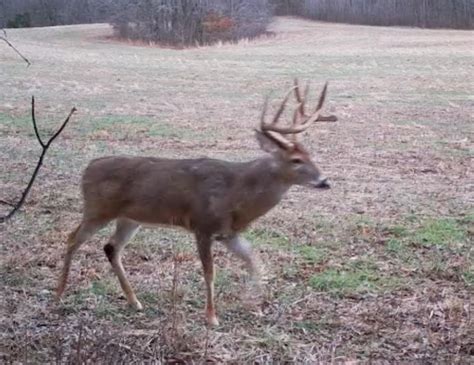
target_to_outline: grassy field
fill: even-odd
[[[31,94],[36,96],[38,122],[44,136],[54,130],[74,105],[79,111],[51,149],[25,207],[11,222],[0,226],[0,358],[2,362],[42,363],[46,362],[135,363],[154,360],[172,363],[299,363],[433,363],[466,364],[474,362],[474,325],[472,321],[474,280],[473,234],[474,230],[473,115],[474,97],[472,32],[326,24],[282,17],[272,23],[273,36],[238,44],[180,50],[121,43],[111,39],[108,25],[84,25],[7,31],[9,39],[33,62],[29,68],[5,45],[0,44],[0,199],[15,202],[28,180],[40,152],[29,118]],[[106,229],[82,247],[75,260],[65,298],[59,305],[51,301],[67,236],[81,218],[80,173],[91,158],[113,154],[137,154],[170,157],[212,157],[242,161],[261,155],[251,131],[257,124],[264,97],[271,91],[276,99],[290,86],[293,77],[312,81],[314,95],[326,80],[330,81],[327,112],[339,115],[339,123],[318,125],[308,131],[303,139],[334,188],[320,193],[294,187],[280,205],[256,223],[247,234],[264,264],[266,282],[257,301],[250,300],[243,269],[223,248],[216,246],[218,312],[222,323],[216,329],[206,329],[203,312],[204,286],[191,236],[177,230],[142,230],[128,247],[123,262],[145,310],[139,314],[128,309],[102,249],[111,230]]]

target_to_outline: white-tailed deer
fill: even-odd
[[[131,306],[140,311],[142,307],[125,275],[121,260],[122,249],[141,225],[166,225],[182,227],[194,233],[200,258],[202,262],[207,293],[206,316],[209,325],[218,325],[213,298],[214,272],[211,248],[214,240],[220,241],[243,262],[252,277],[257,279],[258,269],[249,244],[240,234],[251,223],[274,207],[292,185],[302,185],[314,188],[328,188],[329,184],[311,160],[309,153],[295,138],[314,122],[338,120],[333,116],[324,117],[320,114],[326,95],[327,83],[324,87],[315,110],[307,115],[305,108],[309,87],[302,94],[296,80],[295,85],[289,90],[270,123],[265,121],[267,100],[262,111],[260,129],[255,132],[260,145],[269,155],[252,161],[240,163],[206,158],[194,159],[166,159],[151,157],[139,157],[123,156],[99,158],[90,162],[83,175],[82,188],[84,202],[82,222],[69,236],[63,269],[57,289],[58,300],[64,291],[73,255],[80,245],[112,220],[116,220],[116,231],[104,247],[105,253]],[[277,125],[288,100],[293,92],[298,103],[293,115],[292,125],[287,127]]]

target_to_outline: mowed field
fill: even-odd
[[[0,225],[0,360],[5,363],[139,363],[143,362],[264,364],[285,363],[407,363],[474,363],[473,299],[474,281],[473,241],[474,211],[473,135],[474,77],[472,32],[371,27],[320,23],[290,18],[277,18],[270,28],[275,35],[236,44],[178,50],[112,41],[109,25],[82,25],[7,31],[9,40],[33,62],[29,68],[4,44],[0,44],[0,200],[16,201],[27,183],[41,151],[30,123],[30,97],[35,94],[38,124],[44,137],[55,130],[73,106],[79,109],[64,132],[52,146],[24,208],[9,223]],[[125,250],[124,265],[145,311],[138,313],[129,309],[102,249],[113,227],[102,230],[76,254],[68,286],[61,304],[52,300],[68,234],[81,219],[80,175],[90,159],[106,155],[125,154],[170,157],[210,157],[242,161],[262,156],[253,135],[266,94],[278,102],[295,77],[312,82],[313,101],[327,79],[330,88],[325,110],[340,117],[337,123],[317,123],[301,138],[332,185],[332,190],[316,191],[293,187],[280,205],[253,225],[247,234],[262,262],[266,280],[258,297],[248,287],[245,272],[224,248],[215,244],[217,310],[221,325],[207,330],[204,320],[204,285],[191,234],[171,229],[142,229]]]

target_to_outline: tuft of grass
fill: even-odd
[[[92,281],[90,291],[90,293],[100,299],[107,297],[109,295],[113,294],[115,291],[112,283],[108,281],[102,279],[100,280],[96,280]]]
[[[252,242],[256,245],[267,245],[275,247],[283,247],[287,248],[291,245],[290,241],[287,237],[280,233],[274,230],[266,229],[253,229],[248,231],[246,235],[247,239]]]
[[[457,246],[466,240],[466,231],[456,220],[449,218],[442,218],[440,219],[432,219],[425,222],[414,233],[413,238],[413,242],[418,245],[429,246],[448,247]]]
[[[469,286],[474,287],[474,266],[463,272],[462,277],[465,283]]]
[[[374,289],[374,284],[377,279],[373,274],[361,271],[341,270],[333,269],[329,269],[319,274],[314,275],[310,278],[309,283],[311,287],[317,290],[328,292],[337,295],[342,295],[354,292],[360,292]]]
[[[26,276],[26,274],[27,273],[10,270],[8,271],[4,271],[0,277],[0,282],[2,286],[15,287],[19,287],[23,288],[31,286],[33,283],[32,279],[30,277]]]
[[[125,306],[118,305],[113,299],[117,292],[115,285],[110,281],[104,279],[92,281],[90,287],[86,289],[81,289],[68,295],[64,300],[62,307],[63,311],[67,314],[77,313],[86,308],[92,309],[98,318],[113,320],[124,319],[134,313]]]
[[[364,259],[360,259],[347,264],[340,269],[330,268],[318,274],[313,275],[309,280],[309,285],[314,289],[326,292],[336,296],[341,296],[353,294],[372,292],[376,292],[383,289],[388,289],[395,286],[399,281],[395,278],[383,276],[375,263],[370,260]]]
[[[229,271],[225,270],[218,270],[215,275],[215,286],[218,288],[229,288],[236,284],[232,277]]]
[[[383,233],[387,238],[386,245],[386,250],[391,253],[399,254],[408,249],[409,243],[415,246],[457,248],[466,242],[469,231],[467,226],[469,225],[470,216],[466,216],[462,219],[458,220],[451,218],[443,218],[423,220],[416,225],[414,221],[407,221],[407,226],[397,225],[386,228]]]
[[[404,245],[402,241],[398,239],[395,238],[391,238],[387,241],[386,246],[386,251],[387,251],[398,256],[399,255],[406,249],[406,245]]]
[[[387,230],[387,234],[394,237],[406,237],[408,233],[408,228],[404,226],[398,225],[393,225],[395,226],[388,227]]]
[[[303,246],[296,246],[296,250],[300,258],[306,263],[315,265],[323,262],[327,259],[328,255],[327,251],[323,249],[311,246],[305,245]]]

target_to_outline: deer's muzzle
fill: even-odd
[[[327,178],[325,177],[320,177],[319,179],[310,183],[310,186],[315,188],[322,189],[329,189],[330,187],[330,185]]]

